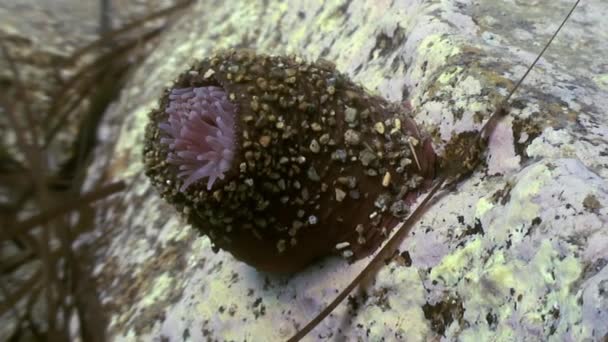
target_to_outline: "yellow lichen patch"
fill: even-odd
[[[519,185],[512,190],[510,204],[508,210],[512,213],[509,217],[509,223],[514,226],[518,225],[514,222],[529,221],[538,216],[539,206],[534,203],[533,199],[539,192],[539,191],[544,184],[551,179],[551,172],[545,164],[539,164],[532,167],[532,169],[519,181]]]
[[[517,278],[514,274],[514,272],[517,263],[509,262],[502,251],[494,255],[488,262],[486,266],[491,267],[483,276],[494,284],[500,284],[501,289],[500,293],[506,294],[510,288],[516,288],[519,282]]]
[[[462,67],[456,66],[458,67],[451,68],[445,72],[440,75],[437,80],[439,82],[443,84],[449,83],[455,76],[459,74],[463,71]]]
[[[169,218],[159,232],[157,227],[154,227],[159,241],[165,244],[172,242],[186,241],[198,239],[197,233],[187,225],[180,216],[175,215]],[[144,217],[150,217],[155,219],[159,218],[158,210],[154,211],[149,209]],[[141,220],[139,224],[146,225],[145,221]],[[180,229],[176,229],[175,227],[180,227]],[[154,233],[150,232],[150,236]]]
[[[457,283],[460,278],[460,275],[464,267],[468,267],[483,251],[482,246],[482,239],[476,238],[462,248],[457,250],[453,253],[443,258],[440,264],[434,267],[431,272],[431,278],[436,279],[442,279],[446,286],[449,286]]]
[[[234,295],[232,295],[230,289],[226,285],[224,280],[220,277],[215,276],[208,279],[210,279],[204,291],[208,291],[209,295],[207,296],[208,300],[203,303],[199,303],[196,307],[196,312],[203,317],[211,317],[216,314],[217,310],[221,303],[224,298],[229,298]]]
[[[425,292],[417,269],[400,267],[392,268],[386,267],[379,271],[374,287],[367,290],[373,293],[385,292],[386,302],[365,303],[366,308],[360,312],[355,323],[361,323],[366,331],[366,338],[373,341],[382,339],[389,335],[393,336],[400,335],[403,340],[412,341],[425,341],[428,337],[430,330],[421,307],[425,302]],[[373,324],[374,320],[378,324]]]
[[[522,300],[518,302],[519,310],[525,318],[540,322],[543,315],[549,315],[550,311],[557,309],[565,316],[560,317],[560,322],[564,323],[568,320],[576,320],[580,315],[580,307],[577,303],[577,296],[570,292],[570,285],[577,280],[582,269],[582,263],[570,256],[560,260],[560,256],[549,241],[543,241],[533,259],[526,265],[519,268],[518,277],[525,277],[522,282],[526,287],[518,290],[522,293]],[[562,324],[559,326],[566,326],[567,324]]]
[[[581,314],[576,294],[571,293],[571,285],[581,276],[582,264],[572,256],[562,257],[550,241],[543,241],[530,261],[517,259],[510,253],[498,251],[493,254],[484,262],[479,257],[470,258],[473,252],[479,255],[487,253],[480,245],[480,240],[475,240],[465,247],[444,258],[441,264],[434,269],[431,274],[434,279],[443,279],[446,286],[455,285],[457,295],[462,298],[465,311],[464,319],[471,323],[470,327],[461,332],[460,340],[482,340],[490,336],[508,339],[519,334],[514,330],[518,327],[507,324],[499,324],[491,330],[487,324],[472,324],[487,321],[487,315],[492,315],[495,322],[523,322],[531,326],[555,325],[557,331],[575,325]]]
[[[469,102],[467,105],[467,107],[469,111],[474,113],[477,112],[485,112],[488,110],[488,106],[487,103],[483,102]]]
[[[477,203],[475,215],[475,217],[480,218],[487,212],[494,207],[494,204],[487,198],[485,197],[480,199]]]
[[[445,64],[447,59],[452,56],[456,55],[461,52],[460,48],[455,45],[450,39],[451,38],[438,34],[430,35],[424,38],[420,43],[418,48],[420,57],[417,61],[417,65],[414,66],[411,77],[414,79],[423,79],[422,75],[427,72],[432,71]],[[424,65],[426,70],[421,67]]]
[[[364,313],[368,323],[382,317],[381,324],[367,325],[366,335],[370,341],[381,341],[383,337],[397,334],[408,337],[403,340],[412,341],[426,341],[429,333],[429,328],[422,322],[425,322],[424,314],[420,307],[412,307],[401,310],[390,311],[394,314],[386,314],[389,312],[383,312],[381,308],[374,306],[367,309]]]
[[[365,88],[372,91],[376,91],[382,83],[386,82],[385,77],[380,77],[382,74],[381,70],[385,69],[381,66],[376,64],[369,64],[367,70],[367,72],[357,79]],[[399,70],[394,72],[398,74],[401,72]]]
[[[425,49],[426,51],[427,59],[429,63],[433,62],[439,64],[445,61],[446,58],[453,56],[459,53],[461,49],[455,45],[446,36],[437,34],[435,35],[430,35],[424,38],[420,45],[420,49]]]
[[[529,179],[529,182],[526,182],[527,186],[520,186],[516,187],[516,190],[512,192],[512,198],[523,199],[531,197],[537,194],[544,183],[549,178],[537,178],[535,179]],[[543,166],[543,170],[539,170],[542,172],[547,172],[546,176],[550,176],[550,173],[547,168]]]
[[[271,20],[271,22],[280,22],[281,18],[288,12],[290,4],[286,2],[270,2],[267,9],[266,10],[267,15],[270,15],[269,20]]]
[[[343,23],[344,19],[341,14],[338,8],[342,5],[334,1],[333,5],[334,9],[333,11],[323,11],[319,17],[318,22],[317,20],[318,26],[322,33],[330,33],[340,29]],[[330,8],[332,4],[327,4],[327,7]]]
[[[608,74],[600,74],[593,77],[593,79],[598,86],[602,89],[608,91]]]
[[[567,326],[576,326],[580,319],[582,309],[578,301],[582,293],[573,293],[571,289],[571,285],[578,280],[581,275],[583,267],[582,263],[571,255],[562,260],[556,262],[555,272],[556,282],[560,287],[551,292],[547,295],[547,305],[544,309],[545,315],[553,315],[558,309],[560,313],[560,320],[565,324],[560,324],[557,330],[560,334],[567,333]],[[584,328],[580,326],[573,330],[575,334],[585,335]]]
[[[308,36],[307,32],[308,28],[304,25],[296,25],[291,33],[291,39],[286,42],[284,49],[287,54],[295,54],[299,53],[303,56],[306,56],[306,53],[311,53],[311,51],[301,52],[299,50],[299,46],[303,44],[305,40]]]
[[[481,82],[477,79],[469,75],[457,84],[457,86],[454,92],[454,96],[461,98],[468,97],[481,94],[482,87]]]
[[[174,282],[174,278],[167,274],[168,273],[164,273],[154,279],[153,283],[148,289],[145,296],[140,302],[140,306],[145,307],[153,304],[159,301],[165,300],[169,293],[168,289],[172,286]]]

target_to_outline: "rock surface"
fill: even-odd
[[[201,1],[167,33],[157,49],[137,71],[105,119],[94,164],[90,168],[88,186],[124,178],[130,185],[126,192],[101,205],[95,232],[81,241],[98,245],[94,270],[104,310],[108,313],[108,335],[117,340],[285,340],[312,318],[352,279],[368,260],[349,265],[343,259],[328,259],[290,277],[261,274],[223,252],[213,253],[208,238],[199,238],[154,191],[142,173],[141,145],[147,112],[154,106],[163,88],[194,61],[220,48],[237,47],[277,54],[295,53],[307,59],[326,58],[365,87],[393,101],[409,101],[419,122],[433,133],[438,151],[456,133],[480,128],[495,104],[524,72],[570,8],[572,1],[534,2],[529,1],[379,1],[327,1],[322,7],[313,2]],[[400,247],[400,255],[380,271],[364,292],[355,293],[309,335],[308,340],[423,340],[444,338],[448,340],[583,340],[600,340],[608,334],[608,119],[608,44],[608,4],[600,0],[584,1],[514,99],[510,117],[501,122],[491,140],[486,163],[454,191],[446,194],[429,210]]]

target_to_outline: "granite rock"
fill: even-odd
[[[390,0],[306,2],[200,1],[172,28],[133,77],[106,116],[87,186],[124,178],[129,184],[128,190],[99,206],[95,231],[79,242],[98,245],[94,270],[102,304],[109,318],[108,335],[118,340],[285,340],[314,316],[362,269],[367,259],[350,265],[344,259],[330,258],[290,277],[262,274],[222,252],[213,253],[208,238],[199,237],[153,190],[142,172],[141,149],[146,116],[165,87],[195,60],[223,48],[251,48],[263,53],[296,54],[311,61],[323,57],[371,91],[397,102],[406,102],[414,109],[417,121],[433,134],[434,144],[439,153],[455,133],[479,129],[496,104],[523,73],[570,8],[571,1],[529,2]],[[382,269],[363,291],[355,292],[308,336],[309,340],[464,340],[600,340],[608,334],[608,124],[607,21],[608,5],[600,0],[584,1],[514,98],[509,117],[501,122],[491,139],[485,164],[453,191],[442,195],[400,247],[400,255]]]

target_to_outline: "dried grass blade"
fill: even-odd
[[[18,290],[12,293],[7,294],[4,302],[0,303],[0,316],[4,315],[8,310],[15,307],[16,304],[29,293],[33,293],[36,289],[42,285],[41,279],[42,277],[42,273],[40,269],[22,284],[20,286]]]
[[[68,65],[73,64],[85,54],[93,50],[101,47],[115,40],[121,35],[141,26],[150,21],[172,14],[177,11],[185,8],[194,3],[194,0],[184,0],[170,7],[150,14],[142,18],[129,23],[119,29],[114,30],[88,45],[78,50],[74,53],[66,64]]]
[[[61,205],[57,206],[23,221],[17,223],[6,231],[0,240],[5,240],[14,238],[19,234],[28,231],[34,227],[45,223],[52,219],[65,214],[116,193],[125,189],[126,185],[124,181],[117,181],[93,191],[86,193],[81,196]]]

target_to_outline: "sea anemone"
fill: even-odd
[[[170,151],[167,158],[168,162],[177,166],[179,171],[177,176],[185,180],[180,190],[183,191],[192,184],[203,179],[207,179],[207,190],[210,190],[217,179],[224,179],[225,172],[229,169],[234,155],[235,147],[234,125],[235,107],[227,98],[227,94],[221,88],[212,86],[204,87],[173,88],[169,95],[169,104],[165,111],[168,115],[167,121],[159,124],[159,128],[165,132],[168,136],[161,139],[161,143],[168,145]]]
[[[436,158],[429,138],[419,129],[406,108],[371,94],[336,70],[332,63],[322,60],[309,64],[296,57],[258,55],[252,51],[223,51],[201,61],[180,75],[160,99],[159,107],[151,112],[146,131],[144,154],[146,173],[163,198],[176,207],[196,229],[210,238],[214,245],[262,271],[294,272],[323,256],[337,253],[353,260],[369,255],[384,241],[392,229],[408,212],[410,204],[434,175]]]

